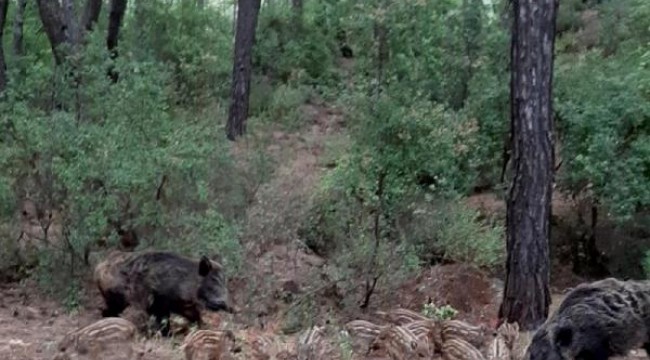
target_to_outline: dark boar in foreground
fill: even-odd
[[[629,350],[642,347],[650,353],[650,281],[622,281],[610,278],[587,284],[581,284],[569,293],[556,312],[535,334],[525,356],[525,360],[558,360],[571,359],[604,360],[614,356],[625,356]]]
[[[145,309],[148,314],[155,316],[158,326],[165,320],[166,325],[162,329],[163,334],[168,334],[169,316],[173,313],[180,315],[195,323],[202,324],[200,312],[204,308],[213,311],[232,311],[227,300],[228,295],[224,273],[220,264],[205,257],[197,261],[170,252],[151,251],[139,253],[114,253],[95,267],[95,280],[105,301],[106,307],[101,314],[105,317],[117,316],[130,305]]]

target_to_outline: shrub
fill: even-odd
[[[434,247],[443,254],[443,258],[457,262],[469,263],[482,267],[493,268],[503,263],[505,252],[505,232],[503,227],[499,225],[491,225],[483,223],[479,220],[480,216],[479,211],[460,204],[449,204],[438,209],[430,216],[435,223],[432,227],[435,238]]]
[[[458,311],[449,305],[445,305],[441,307],[438,307],[433,304],[424,304],[422,313],[426,316],[438,320],[449,320],[454,318],[458,313]]]
[[[578,64],[572,64],[569,68],[560,61],[556,94],[558,99],[556,107],[559,119],[558,124],[561,135],[563,170],[557,178],[561,188],[573,194],[578,194],[590,188],[597,202],[605,207],[613,216],[622,221],[630,219],[633,214],[650,206],[650,140],[650,107],[647,100],[650,89],[650,68],[644,64],[645,49],[614,56],[607,62],[603,62],[598,54],[590,53]],[[596,88],[594,82],[599,84]]]
[[[273,79],[285,82],[297,73],[304,71],[305,75],[304,82],[309,83],[322,83],[327,82],[335,76],[332,70],[333,60],[333,47],[332,39],[327,37],[312,23],[310,18],[303,19],[301,28],[297,29],[292,10],[288,3],[276,3],[265,11],[260,12],[259,18],[258,33],[265,35],[259,36],[255,47],[253,60],[255,67]]]
[[[28,194],[45,211],[56,210],[60,212],[63,238],[56,244],[40,252],[38,272],[46,284],[61,294],[70,295],[76,293],[68,288],[77,276],[86,274],[87,253],[108,235],[108,246],[117,241],[111,222],[119,222],[125,227],[138,229],[143,246],[158,246],[183,236],[196,241],[193,248],[178,240],[180,247],[189,252],[202,251],[222,251],[225,263],[236,268],[240,250],[230,221],[219,212],[220,197],[240,191],[232,187],[226,194],[213,192],[210,182],[215,172],[236,173],[225,147],[225,137],[210,119],[184,117],[170,110],[172,78],[162,65],[153,61],[139,61],[124,55],[117,59],[115,68],[120,74],[120,81],[114,84],[106,77],[106,66],[110,63],[102,37],[93,36],[85,49],[77,70],[81,80],[77,88],[68,81],[66,67],[49,68],[36,66],[23,83],[16,82],[7,92],[7,100],[1,103],[0,122],[8,131],[0,145],[0,165],[5,170],[0,181],[0,191],[9,187],[18,200]],[[53,94],[33,92],[28,90],[35,86],[52,90]],[[185,228],[179,227],[175,219],[190,219]],[[55,110],[40,104],[57,105]]]
[[[143,2],[136,5],[135,23],[126,23],[122,32],[126,45],[139,60],[145,59],[167,64],[171,70],[174,100],[189,107],[206,106],[215,98],[225,98],[229,96],[232,71],[232,23],[230,17],[214,6],[200,7],[193,3],[185,2],[168,2],[164,4],[156,2]]]

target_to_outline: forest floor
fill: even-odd
[[[282,336],[293,310],[292,305],[282,297],[288,293],[295,295],[294,299],[308,295],[312,279],[325,277],[326,261],[310,252],[301,242],[297,234],[299,223],[309,207],[309,199],[324,173],[331,164],[325,155],[327,146],[346,146],[344,119],[339,111],[321,104],[306,104],[303,109],[310,123],[299,131],[289,132],[278,129],[268,131],[270,138],[266,150],[279,165],[271,179],[260,187],[248,212],[243,242],[246,246],[246,265],[243,275],[232,279],[230,285],[232,299],[239,312],[235,315],[218,315],[214,321],[235,330],[238,337],[252,343],[255,338],[276,338],[291,345],[297,335]],[[65,334],[99,319],[102,302],[93,284],[89,284],[87,294],[74,312],[68,312],[59,304],[40,294],[33,283],[24,282],[0,285],[0,358],[10,360],[50,360],[56,352],[57,344]],[[437,304],[449,304],[459,311],[459,317],[475,324],[495,325],[503,282],[462,264],[451,264],[423,269],[419,274],[403,283],[399,291],[391,293],[377,293],[373,301],[374,309],[386,309],[398,306],[420,310],[423,304],[430,300]],[[330,310],[346,296],[335,288],[323,290],[316,314],[308,314],[319,323],[344,321],[367,317],[368,313],[331,314]],[[144,359],[171,360],[184,358],[179,346],[182,337],[143,340]],[[504,203],[488,193],[470,198],[469,203],[485,211],[501,211]],[[559,304],[563,289],[580,282],[567,271],[554,278],[553,305]],[[253,147],[245,142],[240,142],[233,149],[235,157],[244,158]],[[522,349],[530,336],[523,335],[519,344]],[[249,356],[245,349],[241,358],[256,359],[254,352]],[[561,207],[559,200],[554,206]]]

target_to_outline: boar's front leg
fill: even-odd
[[[171,312],[169,303],[164,298],[155,296],[148,309],[148,313],[154,316],[156,322],[156,326],[160,331],[163,336],[170,336],[170,323],[169,323]]]

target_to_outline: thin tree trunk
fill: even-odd
[[[375,62],[376,68],[376,81],[377,81],[375,89],[375,105],[379,102],[379,98],[384,84],[384,68],[389,59],[388,36],[388,29],[384,23],[377,20],[374,25],[374,36],[377,48],[377,53]]]
[[[302,27],[302,23],[304,4],[304,0],[291,0],[292,8],[293,10],[294,22],[297,27],[300,28]]]
[[[108,29],[107,40],[107,47],[109,51],[114,52],[118,44],[118,40],[120,28],[127,4],[127,0],[112,0],[110,9]],[[114,54],[117,56],[117,53]]]
[[[137,0],[132,3],[134,15],[135,46],[134,53],[138,59],[143,59],[146,50],[146,32],[145,30],[147,26],[147,5],[145,5],[148,0]]]
[[[12,47],[13,51],[13,55],[18,58],[24,55],[23,31],[24,25],[24,17],[25,9],[27,4],[27,0],[17,0],[17,5],[15,13],[13,28],[13,42]]]
[[[514,177],[510,188],[507,209],[507,272],[504,295],[499,314],[501,319],[510,322],[518,322],[522,329],[531,330],[540,325],[547,318],[550,301],[549,283],[550,275],[549,242],[554,159],[552,101],[552,84],[555,23],[558,0],[513,0],[514,10],[511,55],[511,98],[512,156],[514,168]]]
[[[120,27],[126,10],[127,0],[112,0],[110,9],[107,39],[107,47],[110,53],[111,58],[115,59],[118,55],[117,49]],[[109,71],[109,75],[115,83],[118,79],[118,73],[112,67]]]
[[[231,101],[226,129],[227,138],[232,141],[245,133],[246,127],[246,120],[248,116],[250,86],[252,71],[252,51],[255,40],[255,32],[257,24],[257,19],[260,7],[260,0],[240,0],[238,7],[236,37],[235,42],[231,97]]]
[[[103,2],[102,0],[87,0],[81,21],[81,25],[86,32],[92,31],[94,25],[97,23],[101,10]]]
[[[7,82],[6,68],[6,64],[3,47],[3,37],[8,7],[9,0],[0,0],[0,94],[3,93],[6,88]]]

